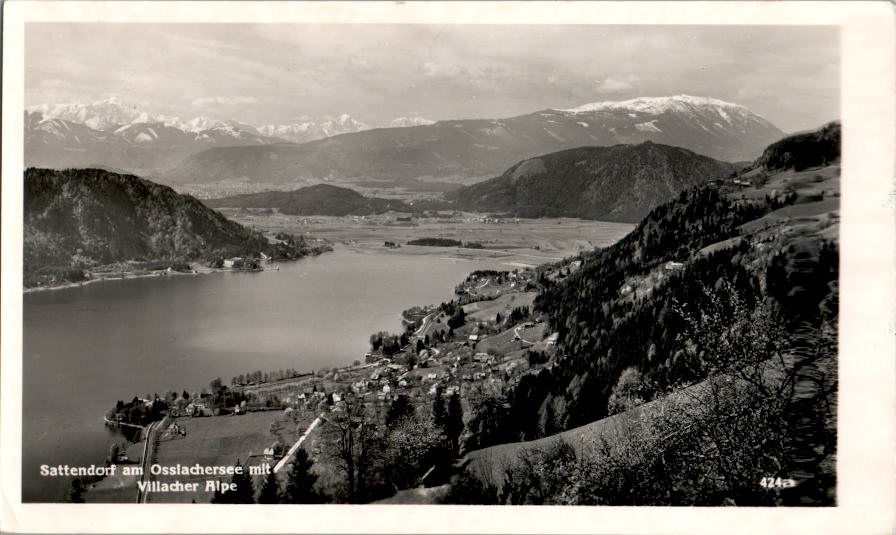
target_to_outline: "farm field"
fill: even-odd
[[[507,316],[513,308],[524,307],[531,307],[538,292],[526,292],[524,293],[510,293],[504,294],[497,298],[492,300],[476,302],[464,305],[464,312],[471,320],[482,321],[493,320],[498,313]]]
[[[520,219],[489,218],[481,214],[465,213],[442,217],[413,217],[406,214],[389,213],[375,216],[353,216],[339,217],[317,216],[295,216],[251,210],[220,209],[225,216],[242,224],[273,235],[279,232],[306,235],[352,246],[362,251],[386,252],[395,255],[425,255],[455,258],[502,260],[509,268],[534,266],[559,260],[586,250],[611,245],[635,228],[632,224],[564,218]],[[425,246],[407,246],[408,241],[421,238],[444,238],[457,240],[465,243],[476,242],[482,244],[483,249]],[[399,248],[385,248],[386,240],[399,244]]]
[[[160,441],[157,453],[157,463],[163,466],[181,464],[187,466],[198,464],[202,466],[233,466],[238,460],[244,467],[260,465],[264,462],[274,463],[263,455],[264,449],[270,447],[279,439],[288,449],[310,423],[313,417],[298,416],[294,419],[280,410],[275,411],[253,412],[237,416],[221,416],[201,418],[178,418],[175,423],[186,429],[186,437]],[[208,503],[213,493],[204,491],[205,480],[217,479],[213,476],[179,476],[157,476],[155,480],[165,482],[179,481],[184,482],[200,482],[200,492],[149,493],[147,503],[188,503],[194,499],[198,503]],[[230,482],[230,476],[217,476],[223,482]],[[256,477],[254,481],[257,490],[261,482],[261,477]],[[280,428],[272,434],[272,424]]]

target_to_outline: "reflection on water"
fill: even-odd
[[[231,377],[248,371],[293,368],[304,371],[348,364],[365,354],[370,334],[380,330],[399,331],[401,311],[417,304],[436,304],[451,298],[453,287],[474,269],[512,269],[495,262],[460,260],[394,254],[360,254],[342,248],[326,255],[278,265],[279,271],[162,277],[98,283],[70,289],[24,295],[23,501],[57,501],[65,498],[69,482],[38,476],[39,464],[100,464],[117,433],[103,426],[103,414],[119,399],[183,389],[196,390],[218,376],[228,383]]]

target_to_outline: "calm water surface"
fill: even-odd
[[[99,465],[117,435],[103,426],[102,416],[117,400],[169,390],[197,390],[218,376],[227,384],[232,376],[258,369],[264,371],[292,368],[302,371],[347,364],[364,357],[370,334],[379,330],[400,331],[400,311],[415,305],[434,304],[450,299],[455,285],[474,269],[513,269],[496,261],[477,261],[382,253],[362,254],[346,248],[319,257],[275,265],[280,271],[160,277],[104,282],[63,290],[32,293],[24,295],[23,494],[24,501],[56,501],[65,499],[69,481],[38,476],[39,464]]]

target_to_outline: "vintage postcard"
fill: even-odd
[[[2,530],[13,532],[332,532],[885,533],[894,529],[894,130],[893,9],[888,3],[512,2],[11,2],[4,7],[3,147]]]

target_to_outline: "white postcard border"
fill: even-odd
[[[398,3],[376,2],[34,2],[13,0],[4,4],[4,35],[2,153],[2,320],[0,394],[0,530],[20,532],[161,532],[504,533],[805,533],[822,534],[894,532],[896,401],[894,260],[896,256],[894,173],[894,12],[886,2],[422,2]],[[22,332],[22,161],[24,28],[27,21],[180,22],[300,22],[502,24],[744,24],[840,26],[842,48],[843,194],[841,198],[840,381],[837,508],[721,508],[445,506],[281,506],[21,504]]]

